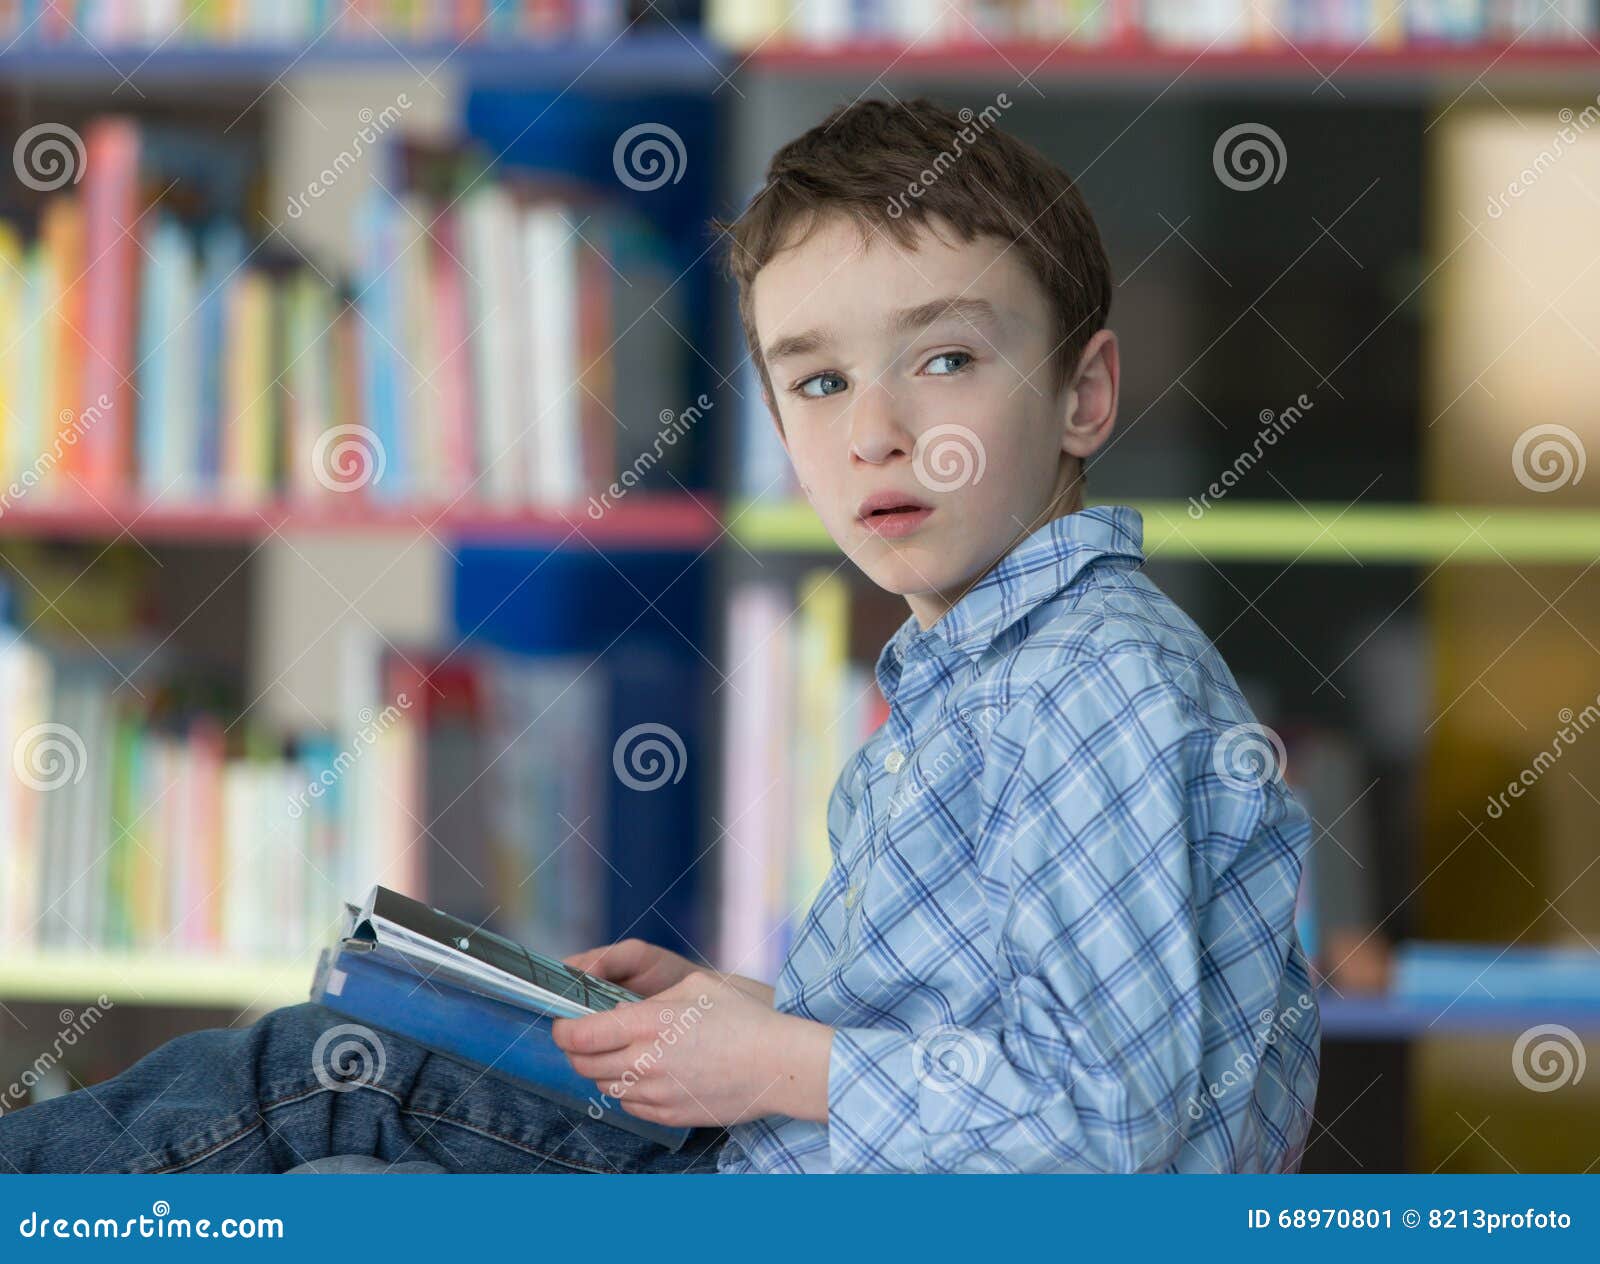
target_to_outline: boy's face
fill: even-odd
[[[904,595],[923,627],[929,626],[1022,536],[1076,505],[1075,479],[1081,459],[1103,444],[1113,421],[1118,370],[1115,336],[1097,332],[1068,387],[1052,394],[1053,326],[1046,300],[1020,252],[991,237],[963,244],[946,224],[920,229],[915,250],[905,251],[884,234],[871,234],[864,249],[854,222],[832,215],[801,244],[779,252],[757,273],[752,294],[756,328],[774,391],[781,436],[802,485],[833,539],[879,587]]]

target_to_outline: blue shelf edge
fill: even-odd
[[[17,43],[0,53],[0,83],[66,79],[273,80],[288,71],[411,65],[427,76],[447,66],[478,82],[505,78],[524,84],[570,80],[580,75],[604,83],[697,86],[720,83],[731,66],[727,52],[688,31],[668,30],[621,36],[612,41],[392,43],[381,39],[358,42],[325,39],[307,49],[305,42],[146,46],[32,45]]]
[[[1600,1032],[1600,1004],[1587,1005],[1569,1001],[1486,1002],[1481,1000],[1434,1001],[1406,1000],[1388,996],[1336,996],[1322,989],[1317,995],[1324,1037],[1361,1040],[1390,1040],[1443,1035],[1517,1033],[1533,1026],[1557,1023],[1575,1030]]]

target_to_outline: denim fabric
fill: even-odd
[[[350,1025],[347,1019],[319,1005],[305,1003],[272,1011],[248,1028],[202,1030],[175,1038],[108,1081],[0,1117],[0,1173],[278,1173],[344,1156],[370,1156],[384,1165],[427,1163],[449,1172],[712,1173],[726,1131],[711,1127],[695,1129],[685,1147],[675,1152],[386,1032],[362,1065],[329,1055],[325,1032]]]
[[[447,1170],[440,1165],[422,1161],[412,1162],[389,1163],[375,1157],[353,1154],[313,1160],[290,1169],[285,1174],[319,1175],[334,1174],[445,1174]]]

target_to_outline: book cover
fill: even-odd
[[[356,1021],[398,1035],[532,1091],[589,1119],[618,1127],[676,1150],[688,1139],[690,1129],[667,1127],[631,1116],[600,1095],[597,1085],[579,1075],[550,1037],[548,1016],[444,984],[416,968],[397,968],[383,962],[369,949],[345,947],[333,953],[325,949],[319,960],[309,999]]]

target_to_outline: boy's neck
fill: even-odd
[[[1050,503],[1051,509],[1036,518],[1031,524],[1017,531],[1001,552],[957,590],[947,594],[934,593],[908,594],[907,600],[911,613],[917,617],[920,628],[925,631],[934,625],[1004,557],[1022,540],[1051,521],[1083,510],[1082,478],[1074,478],[1064,487],[1059,487]]]

